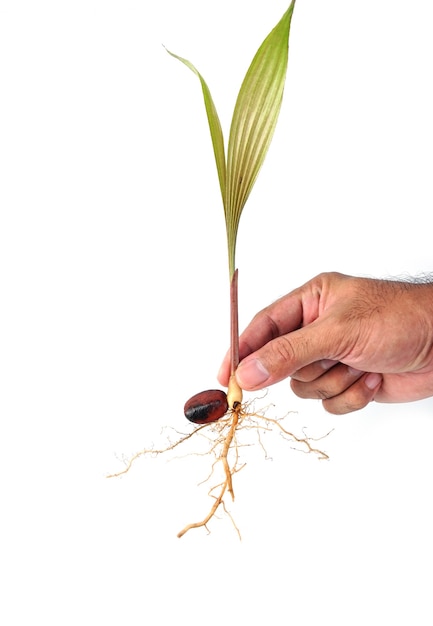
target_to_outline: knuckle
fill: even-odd
[[[322,403],[325,410],[330,413],[338,415],[341,415],[357,411],[368,405],[372,398],[371,393],[367,393],[364,385],[356,383],[339,395],[330,398],[324,399]]]
[[[291,378],[291,387],[293,392],[299,397],[305,399],[314,399],[325,400],[331,398],[335,393],[330,390],[323,387],[319,387],[315,384],[310,382],[303,382]]]
[[[280,362],[289,363],[294,361],[295,357],[295,351],[292,343],[289,337],[285,336],[281,336],[270,344],[273,352],[273,358]]]

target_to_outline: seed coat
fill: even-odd
[[[197,424],[204,424],[214,422],[223,417],[228,410],[228,404],[226,392],[216,389],[201,392],[190,398],[185,404],[184,409],[184,413],[188,420]]]

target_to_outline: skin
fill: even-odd
[[[335,273],[323,273],[278,300],[258,313],[239,337],[240,363],[235,377],[243,390],[258,390],[290,377],[292,390],[301,398],[321,399],[326,410],[334,414],[343,414],[363,408],[370,402],[409,402],[433,396],[433,283],[391,281],[356,277]],[[227,387],[230,371],[229,357],[227,353],[218,376],[219,382]]]

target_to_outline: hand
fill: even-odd
[[[331,413],[342,414],[363,408],[372,400],[383,402],[406,402],[433,396],[433,283],[415,283],[352,277],[336,273],[323,273],[275,302],[257,314],[240,337],[240,364],[236,373],[237,382],[245,390],[257,390],[291,376],[291,388],[298,397],[322,399],[324,408]],[[221,383],[227,385],[229,374],[229,355],[225,356],[218,377]]]

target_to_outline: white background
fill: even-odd
[[[215,4],[201,0],[32,2],[0,1],[0,182],[1,536],[1,622],[10,626],[29,624],[279,624],[432,624],[432,554],[433,399],[406,405],[371,405],[361,412],[343,417],[328,416],[318,402],[297,400],[286,381],[270,390],[265,402],[272,401],[279,416],[293,410],[293,428],[318,436],[335,429],[322,443],[331,458],[327,463],[295,452],[277,438],[267,441],[271,462],[256,449],[235,485],[237,499],[230,509],[243,535],[240,541],[226,516],[178,540],[175,534],[188,522],[200,519],[209,509],[206,488],[197,486],[209,467],[196,457],[166,463],[164,458],[141,460],[120,480],[104,476],[123,467],[121,459],[158,440],[162,426],[186,429],[182,405],[191,394],[217,385],[216,373],[228,343],[228,276],[222,208],[200,88],[195,76],[165,52],[163,45],[192,61],[207,79],[227,135],[237,90],[256,49],[287,8],[286,1],[221,0]],[[256,311],[322,270],[372,276],[402,276],[431,271],[431,242],[433,111],[431,12],[426,1],[379,0],[368,4],[345,0],[298,0],[293,16],[285,99],[273,144],[241,221],[237,257],[240,274],[240,323],[243,328]]]

